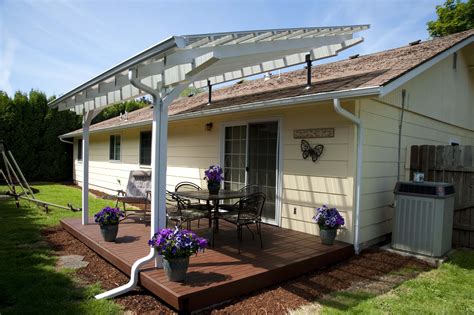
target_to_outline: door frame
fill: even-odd
[[[279,116],[271,116],[264,118],[258,118],[244,119],[232,121],[224,121],[220,123],[220,132],[219,155],[220,165],[224,166],[225,134],[225,127],[239,126],[243,125],[247,125],[247,133],[246,144],[247,148],[246,153],[246,164],[247,166],[248,152],[248,143],[249,145],[248,136],[249,136],[248,129],[249,124],[253,123],[278,122],[277,135],[277,166],[276,170],[275,207],[275,222],[262,220],[263,222],[272,225],[281,226],[282,202],[282,195],[283,189],[282,185],[283,175],[283,134],[282,136],[283,128],[283,117]],[[245,177],[247,184],[247,171]]]

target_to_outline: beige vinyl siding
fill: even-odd
[[[325,204],[336,207],[340,210],[346,220],[346,229],[339,232],[338,239],[348,242],[353,242],[352,226],[354,161],[355,151],[354,143],[355,131],[354,126],[335,113],[332,104],[324,104],[317,107],[303,107],[289,111],[285,115],[282,138],[283,152],[282,205],[282,227],[288,228],[313,234],[319,234],[318,226],[312,222],[315,208]],[[323,154],[317,162],[313,163],[310,159],[304,161],[300,146],[302,140],[293,138],[293,130],[298,129],[308,129],[311,128],[335,128],[335,138],[325,138],[307,139],[311,145],[321,144],[325,146]],[[353,112],[354,103],[343,103],[344,107]]]
[[[412,145],[442,145],[455,141],[465,145],[474,145],[474,87],[472,76],[468,74],[464,58],[462,54],[458,58],[458,70],[452,70],[452,55],[382,99],[364,99],[360,101],[359,115],[365,126],[365,141],[363,151],[363,171],[361,205],[361,242],[366,242],[391,232],[391,222],[393,214],[393,189],[396,183],[397,167],[398,129],[401,112],[401,92],[404,88],[407,92],[406,110],[403,123],[400,168],[401,180],[408,180],[409,154],[408,148]]]
[[[233,114],[174,122],[170,122],[168,134],[168,152],[167,189],[172,190],[177,183],[183,181],[190,181],[205,187],[204,172],[211,164],[220,163],[220,144],[222,127],[228,123],[255,121],[270,121],[278,119],[281,123],[282,182],[281,221],[276,223],[283,227],[318,235],[318,227],[311,221],[315,208],[325,203],[339,208],[346,219],[347,230],[341,231],[339,239],[352,243],[353,174],[354,170],[354,126],[336,114],[331,103],[301,106],[296,106],[291,109],[279,109]],[[121,130],[122,161],[118,162],[108,161],[108,138],[111,133],[91,135],[90,142],[90,187],[110,192],[120,188],[124,189],[128,179],[129,171],[139,168],[139,133],[146,128],[136,128]],[[335,128],[335,138],[308,139],[312,145],[324,144],[325,150],[320,159],[315,164],[310,160],[303,160],[300,146],[301,140],[293,138],[293,129],[318,128]],[[75,160],[75,180],[82,182],[82,163]],[[204,125],[210,122],[214,123],[211,131],[205,131]],[[354,111],[354,103],[342,104],[349,110]],[[118,185],[117,178],[123,185]]]

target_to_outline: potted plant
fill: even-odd
[[[163,266],[166,275],[170,281],[178,282],[184,280],[189,264],[189,257],[195,254],[199,251],[204,251],[208,244],[207,240],[199,237],[192,231],[180,229],[177,226],[175,229],[167,228],[162,229],[153,236],[148,242],[149,246],[153,247],[162,258]]]
[[[120,219],[124,217],[125,213],[118,208],[105,207],[99,212],[94,215],[95,222],[99,223],[102,236],[105,241],[110,242],[114,242],[118,233],[118,227]]]
[[[320,237],[323,244],[328,245],[333,245],[337,234],[338,229],[345,224],[344,219],[336,208],[329,208],[326,204],[321,207],[316,209],[316,213],[313,219],[318,225],[320,229]]]
[[[205,171],[205,175],[204,179],[207,180],[208,188],[210,194],[218,194],[218,193],[220,189],[221,183],[224,178],[223,177],[223,171],[220,165],[211,165],[208,170]]]

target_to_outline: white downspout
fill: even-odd
[[[341,107],[339,99],[335,98],[333,101],[334,105],[334,109],[337,113],[353,122],[357,125],[357,157],[356,168],[355,191],[355,215],[353,227],[354,229],[354,251],[357,256],[360,252],[359,240],[360,228],[360,203],[361,187],[362,167],[362,163],[364,136],[364,129],[362,121],[356,116]]]
[[[87,225],[89,222],[88,194],[89,186],[89,127],[92,120],[94,116],[94,110],[83,113],[83,139],[82,143],[83,147],[83,172],[82,195],[82,225]]]
[[[129,81],[135,87],[151,95],[153,100],[152,144],[152,152],[151,161],[152,173],[151,216],[150,239],[158,229],[165,227],[166,223],[166,178],[167,156],[167,139],[168,117],[168,106],[182,91],[187,86],[183,84],[176,87],[163,99],[161,93],[142,83],[136,79],[136,69],[129,70]],[[138,282],[138,275],[140,266],[156,257],[155,251],[152,247],[148,255],[135,261],[131,269],[129,282],[126,284],[111,290],[95,296],[96,299],[108,298],[112,298],[127,292],[134,288]],[[156,258],[154,266],[159,267],[160,263]]]

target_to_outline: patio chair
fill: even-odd
[[[220,213],[232,211],[237,211],[239,206],[239,201],[236,202],[232,204],[225,203],[227,204],[220,204],[219,207],[219,211]],[[248,195],[259,192],[262,192],[260,186],[256,185],[246,185],[239,190],[240,192],[244,192]]]
[[[143,219],[145,222],[147,209],[149,204],[151,204],[151,171],[130,171],[129,179],[127,185],[126,191],[118,190],[118,193],[116,197],[116,208],[120,202],[123,204],[123,209],[125,212],[125,218],[129,216],[126,207],[126,203],[131,204],[137,204],[144,205],[143,215]]]
[[[256,224],[257,230],[257,234],[259,235],[261,248],[263,248],[263,244],[261,232],[261,218],[263,209],[265,202],[265,194],[261,192],[257,192],[242,198],[238,202],[238,210],[221,213],[219,213],[219,218],[224,220],[237,226],[238,246],[238,253],[240,254],[241,250],[242,234],[242,229],[245,225],[252,235],[252,239],[254,239],[254,235],[248,226],[251,224]]]
[[[167,191],[166,194],[166,200],[167,220],[170,221],[176,222],[176,226],[181,227],[183,223],[186,223],[186,229],[190,230],[192,221],[197,220],[199,221],[202,218],[207,218],[209,214],[202,211],[199,211],[193,208],[189,208],[186,200],[176,195],[171,192]],[[169,223],[167,222],[167,227]]]
[[[193,201],[189,199],[181,198],[181,199],[185,204],[186,202],[186,209],[194,209],[194,210],[203,212],[208,216],[209,211],[208,206],[207,204],[203,204],[198,200]],[[202,190],[202,188],[196,184],[191,182],[179,182],[175,187],[175,192],[184,191],[197,191]],[[198,220],[198,228],[200,225],[200,220]]]

